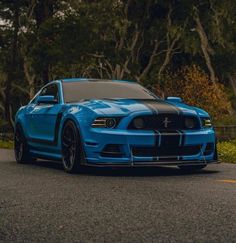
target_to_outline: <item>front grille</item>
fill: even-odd
[[[159,114],[157,115],[152,115],[138,116],[133,119],[130,123],[128,127],[128,129],[133,130],[138,130],[136,129],[145,130],[184,130],[188,129],[185,124],[185,119],[188,118],[192,119],[194,123],[194,127],[190,129],[200,129],[200,123],[198,117],[194,116],[186,116],[174,114]],[[143,119],[144,123],[144,127],[140,128],[136,128],[135,125],[134,119],[139,118]]]
[[[159,139],[157,140],[161,140],[161,144],[163,147],[167,147],[171,146],[172,147],[176,147],[180,146],[181,139],[182,141],[182,145],[184,144],[184,140],[185,138],[183,134],[179,132],[179,133],[175,131],[162,131],[164,130],[158,132],[160,133],[157,134],[161,134],[159,136],[157,135]]]
[[[159,157],[172,156],[188,156],[200,154],[202,145],[194,145],[192,146],[188,146],[176,147],[178,146],[171,147],[167,146],[155,147],[149,147],[133,146],[132,148],[132,152],[133,156],[142,157]]]

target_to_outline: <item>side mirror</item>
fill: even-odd
[[[59,102],[54,98],[55,97],[50,95],[46,95],[44,96],[39,96],[37,100],[37,103],[40,104],[55,104]]]
[[[179,97],[167,97],[166,100],[172,102],[181,103],[184,101]]]

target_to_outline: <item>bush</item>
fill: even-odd
[[[222,162],[231,163],[236,163],[236,140],[232,141],[230,141],[220,142],[218,145],[219,160]]]
[[[10,141],[0,140],[0,148],[8,149],[12,149],[14,144],[13,141]]]
[[[226,116],[221,119],[217,120],[214,124],[216,126],[225,126],[232,125],[236,125],[236,114],[231,115],[227,116]]]
[[[208,75],[198,67],[195,65],[190,66],[186,66],[181,69],[175,73],[170,73],[165,76],[164,81],[161,85],[156,87],[157,93],[160,92],[166,96],[178,96],[183,98],[184,102],[190,105],[200,107],[208,111],[216,120],[220,119],[225,116],[229,115],[232,109],[231,104],[227,96],[223,85],[219,83],[213,84],[211,83]]]

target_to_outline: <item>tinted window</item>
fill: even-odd
[[[107,81],[82,81],[78,82],[63,82],[64,99],[66,103],[75,102],[82,100],[95,99],[114,99],[118,98],[131,99],[156,99],[156,97],[149,91],[140,85],[136,83],[121,82]]]
[[[53,85],[49,85],[44,88],[43,89],[40,94],[42,96],[51,95],[49,96],[54,96],[55,99],[59,101],[59,97],[58,86],[55,84],[51,84]]]

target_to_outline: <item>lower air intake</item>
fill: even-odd
[[[141,157],[145,157],[172,156],[188,156],[200,154],[202,145],[193,145],[195,146],[191,146],[173,147],[167,147],[169,146],[161,147],[144,147],[136,146],[132,147],[132,150],[133,156]]]
[[[120,145],[114,144],[109,144],[105,146],[101,154],[102,157],[113,157],[117,158],[122,157],[123,153],[121,152]]]

